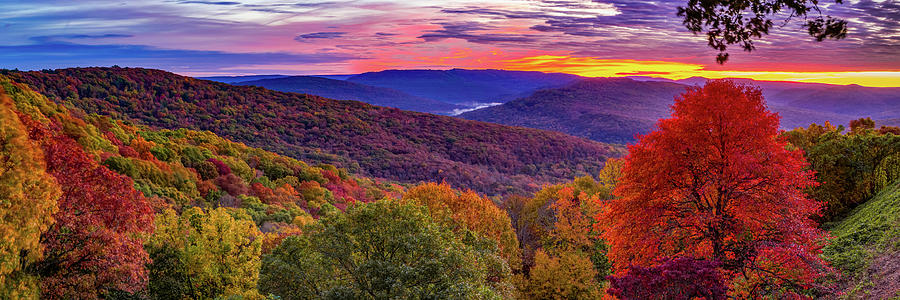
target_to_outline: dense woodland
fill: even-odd
[[[206,82],[143,69],[69,69],[43,72],[10,72],[0,78],[0,239],[0,298],[51,299],[375,299],[398,298],[459,299],[715,299],[738,298],[791,299],[897,295],[896,275],[900,214],[900,128],[876,126],[870,119],[855,120],[847,129],[826,124],[784,132],[779,129],[779,117],[769,111],[759,89],[720,80],[686,91],[675,99],[671,118],[659,120],[657,130],[639,138],[622,158],[605,159],[615,148],[548,133],[446,119],[347,102]],[[468,148],[437,143],[432,131],[458,134],[484,148],[483,161],[466,166],[491,167],[494,175],[533,163],[527,183],[569,176],[567,182],[544,184],[534,192],[520,189],[487,198],[483,185],[459,189],[470,181],[446,178],[446,183],[399,184],[365,175],[410,179],[399,174],[428,168],[428,164],[411,166],[390,159],[414,159],[420,156],[355,156],[350,151],[330,159],[342,165],[321,164],[327,155],[304,151],[320,145],[332,153],[365,149],[367,139],[353,139],[335,134],[399,140],[384,128],[408,129],[401,145],[447,146],[448,155]],[[426,127],[386,126],[384,122],[413,122]],[[528,142],[531,148],[513,152],[513,147]],[[349,159],[369,157],[355,168]]]
[[[599,171],[607,157],[619,156],[624,152],[621,147],[578,139],[564,134],[471,121],[373,106],[353,101],[337,101],[309,95],[278,92],[256,87],[235,86],[185,77],[158,70],[115,68],[79,68],[30,72],[4,71],[8,76],[31,87],[51,100],[90,114],[94,113],[161,128],[208,130],[229,139],[313,163],[327,163],[362,175],[414,183],[425,180],[435,180],[493,195],[504,193],[536,190],[542,182],[560,182]]]

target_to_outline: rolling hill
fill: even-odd
[[[284,77],[236,82],[231,84],[240,85],[249,85],[262,87],[273,90],[287,92],[293,92],[309,94],[340,100],[354,100],[368,103],[374,105],[392,107],[407,110],[440,114],[450,114],[454,111],[464,107],[434,100],[410,95],[400,91],[387,88],[370,86],[348,81],[309,76],[290,76]]]
[[[607,157],[622,155],[622,147],[577,138],[560,133],[499,125],[375,106],[355,101],[339,101],[303,94],[279,92],[251,86],[238,86],[186,77],[159,70],[115,67],[111,68],[78,68],[25,72],[5,70],[0,73],[29,86],[53,101],[89,114],[95,113],[163,129],[185,128],[210,131],[226,138],[313,163],[329,163],[361,175],[408,182],[429,181],[446,181],[454,186],[469,188],[488,194],[536,190],[542,183],[564,181],[580,175],[597,173]]]
[[[684,91],[685,86],[673,83],[657,82],[644,82],[623,78],[595,78],[580,81],[561,88],[540,90],[529,96],[500,105],[468,112],[458,116],[462,118],[510,125],[559,131],[594,140],[616,143],[625,143],[633,141],[634,135],[649,132],[653,127],[656,120],[668,115],[668,106],[674,96]]]
[[[689,85],[700,84],[700,78],[687,79],[680,82],[659,80],[636,80],[628,78],[589,78],[562,87],[540,90],[529,96],[510,101],[504,104],[463,113],[457,117],[473,120],[557,131],[602,142],[627,143],[634,141],[635,134],[641,134],[651,131],[657,119],[669,116],[669,108],[675,96],[683,92]],[[891,120],[900,117],[900,88],[874,88],[786,82],[772,82],[745,80],[736,80],[761,87],[770,109],[781,114],[781,128],[790,129],[828,121],[834,124],[846,124],[851,120],[863,117],[872,117],[886,125],[891,124]]]
[[[245,76],[219,76],[203,77],[199,77],[199,79],[209,80],[214,81],[232,84],[236,83],[256,80],[269,79],[288,77],[288,75],[247,75]]]

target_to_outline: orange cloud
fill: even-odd
[[[495,67],[510,70],[523,70],[567,73],[590,77],[616,77],[637,75],[672,79],[677,80],[697,76],[715,79],[722,78],[749,78],[757,80],[776,81],[791,81],[834,84],[855,84],[874,87],[900,87],[900,71],[863,71],[855,72],[851,71],[829,72],[750,71],[706,70],[704,65],[675,62],[622,59],[599,59],[587,57],[578,57],[566,55],[539,55],[505,60],[497,62]]]
[[[375,58],[351,62],[353,71],[358,72],[378,71],[388,69],[444,69],[457,68],[480,69],[496,69],[566,73],[589,77],[647,76],[677,80],[696,76],[714,79],[723,78],[746,78],[769,81],[790,81],[835,84],[854,84],[873,87],[900,87],[900,70],[874,71],[831,71],[815,69],[819,66],[794,66],[815,72],[782,70],[772,71],[746,70],[710,70],[707,66],[702,64],[655,60],[615,59],[603,59],[584,57],[533,50],[513,51],[496,48],[480,48],[466,47],[462,42],[450,52],[443,49],[433,49],[433,51],[421,51],[417,49],[394,50],[377,54]],[[711,66],[718,69],[723,66]]]
[[[525,57],[500,62],[501,69],[511,70],[524,70],[567,73],[590,77],[608,77],[625,76],[644,73],[661,77],[665,75],[676,73],[692,72],[704,69],[703,65],[661,61],[645,61],[626,59],[598,59],[586,57],[578,57],[558,55],[539,55],[541,56]]]

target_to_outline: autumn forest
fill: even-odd
[[[900,2],[892,0],[414,0],[219,0],[63,1],[0,1],[0,299],[218,300],[383,299],[667,300],[796,299],[900,299]]]
[[[564,165],[535,164],[523,174],[558,174],[571,180],[549,185],[520,185],[539,177],[514,176],[503,185],[466,187],[469,179],[409,184],[406,175],[390,176],[384,169],[346,163],[347,158],[380,163],[378,151],[333,158],[311,151],[298,156],[293,143],[276,142],[280,128],[302,132],[304,127],[272,127],[255,133],[223,124],[210,131],[193,131],[223,111],[258,123],[273,117],[235,113],[241,109],[221,101],[215,112],[191,102],[197,90],[222,96],[229,87],[150,70],[115,68],[3,73],[2,78],[2,224],[2,292],[5,298],[77,299],[245,299],[373,298],[634,299],[819,298],[843,293],[880,279],[868,277],[869,261],[892,251],[896,219],[879,224],[841,224],[860,212],[860,205],[884,197],[897,201],[896,182],[900,177],[900,136],[896,127],[876,127],[869,118],[851,122],[847,128],[826,123],[788,131],[779,130],[779,116],[769,111],[758,88],[720,79],[677,95],[671,115],[625,150],[599,144],[574,151],[566,144],[546,154],[510,153],[512,159],[539,162],[597,147],[597,168],[579,165],[580,177],[556,170]],[[352,106],[333,112],[346,115],[328,130],[357,123],[366,132],[382,129],[364,121],[375,107],[310,98],[328,105]],[[501,174],[508,163],[490,158],[481,162],[471,153],[457,159]],[[284,103],[267,91],[248,88],[239,96],[266,105]],[[142,97],[163,99],[166,110],[132,110]],[[180,82],[183,90],[153,90],[134,80]],[[503,140],[550,145],[529,133],[524,140],[508,134]],[[463,148],[499,147],[462,136]],[[328,144],[336,133],[300,134]],[[345,144],[366,137],[343,130]],[[256,148],[229,139],[250,142],[272,139]],[[891,214],[876,210],[870,218],[892,218]],[[429,145],[436,138],[422,137],[417,144]],[[452,120],[467,127],[484,125]],[[303,111],[277,110],[302,116]],[[141,79],[144,73],[161,78]],[[427,117],[446,123],[446,117]]]

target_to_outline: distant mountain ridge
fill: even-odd
[[[684,91],[685,86],[680,84],[659,82],[642,82],[624,78],[593,78],[579,81],[562,88],[540,90],[530,96],[511,101],[502,105],[476,110],[458,115],[462,118],[516,126],[554,130],[590,139],[623,144],[633,141],[634,135],[649,132],[657,119],[668,116],[668,106],[662,99],[669,99]]]
[[[257,80],[235,82],[234,85],[248,85],[257,86],[284,92],[295,92],[320,96],[340,100],[353,100],[365,102],[374,105],[392,107],[407,110],[440,114],[451,114],[455,111],[465,107],[434,100],[415,96],[393,89],[365,85],[343,80],[338,80],[315,76],[289,76]]]
[[[482,70],[452,69],[453,70],[389,70],[364,73],[349,77],[348,81],[369,85],[399,90],[417,96],[455,104],[470,105],[481,103],[505,102],[516,98],[525,96],[539,89],[563,86],[584,77],[561,73],[547,73],[531,71]]]
[[[198,77],[198,79],[208,80],[232,84],[242,82],[258,80],[267,79],[272,79],[276,78],[289,77],[289,75],[279,75],[275,74],[273,75],[255,75],[233,76],[218,76],[202,77]]]
[[[288,80],[284,77],[259,80],[254,84],[278,90],[301,92],[341,99],[354,99],[374,104],[424,112],[455,115],[467,119],[510,125],[557,131],[602,142],[627,143],[634,141],[634,135],[651,131],[657,119],[669,116],[669,106],[674,98],[688,87],[704,84],[708,79],[699,76],[678,80],[638,76],[610,78],[587,78],[564,74],[494,70],[454,70],[390,70],[352,75],[335,75],[331,77],[343,79],[319,86],[299,84],[279,84]],[[900,88],[874,88],[855,85],[837,85],[814,83],[771,81],[760,81],[743,78],[734,78],[729,80],[761,87],[770,108],[782,116],[781,128],[790,129],[828,121],[834,124],[847,124],[850,120],[869,116],[882,125],[896,125],[900,116]]]
[[[701,84],[700,78],[691,78],[683,81],[657,80],[636,80],[628,78],[592,78],[579,81],[563,87],[540,90],[529,96],[510,101],[504,104],[463,113],[457,117],[501,124],[558,131],[598,141],[614,143],[629,143],[634,141],[634,136],[651,131],[657,119],[669,116],[669,107],[673,102],[675,96],[683,93],[689,85]],[[848,86],[785,82],[770,82],[739,79],[735,81],[760,86],[770,108],[782,116],[782,128],[789,129],[827,121],[836,124],[847,124],[850,120],[871,116],[879,124],[890,125],[900,118],[900,88],[870,88],[852,85]]]
[[[287,92],[297,92],[344,100],[357,100],[372,104],[422,112],[454,115],[462,112],[493,105],[529,95],[539,89],[563,86],[582,78],[576,75],[557,73],[547,73],[531,71],[483,70],[451,69],[453,70],[389,70],[359,74],[295,76],[281,75],[223,76],[198,78],[240,85],[254,85]],[[321,78],[335,81],[317,80],[312,78]]]
[[[777,107],[776,111],[783,111],[783,127],[791,128],[808,125],[810,121],[821,123],[826,120],[838,124],[845,124],[851,120],[863,117],[870,117],[877,120],[879,124],[888,125],[895,124],[889,119],[900,118],[900,87],[866,87],[854,84],[846,85],[839,85],[819,83],[780,81],[765,81],[742,78],[727,78],[731,80],[760,87],[764,96],[771,107]],[[699,77],[691,77],[673,82],[689,85],[701,85],[710,79]],[[789,113],[799,111],[808,116],[816,117],[804,119],[799,115]]]

